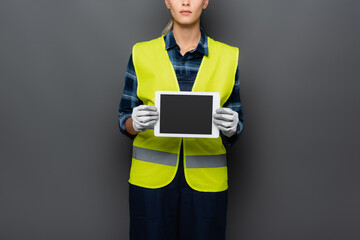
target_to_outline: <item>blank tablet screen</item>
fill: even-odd
[[[212,112],[213,96],[174,95],[170,95],[162,94],[160,102],[161,103],[160,116],[160,133],[172,133],[195,134],[212,134]]]

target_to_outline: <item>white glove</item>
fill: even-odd
[[[153,128],[156,123],[158,120],[159,116],[159,112],[158,112],[156,107],[155,106],[147,105],[140,105],[134,108],[131,116],[133,121],[133,127],[135,131],[140,131],[142,132],[146,130],[146,129]]]
[[[213,116],[213,121],[214,123],[217,127],[225,136],[230,137],[234,135],[236,133],[239,120],[238,117],[238,113],[229,108],[218,108]]]

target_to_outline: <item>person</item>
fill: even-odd
[[[133,152],[129,183],[130,239],[134,240],[143,239],[165,240],[172,239],[220,240],[225,239],[228,185],[227,180],[226,151],[237,139],[243,127],[243,115],[239,87],[238,49],[212,39],[206,36],[204,30],[200,25],[200,17],[203,10],[207,8],[210,0],[164,0],[173,17],[160,37],[152,40],[135,44],[128,63],[123,94],[119,106],[119,124],[121,132],[133,140]],[[155,91],[185,91],[220,92],[221,106],[213,116],[213,121],[220,131],[220,138],[197,138],[155,137],[153,128],[159,117],[159,111],[154,105]]]

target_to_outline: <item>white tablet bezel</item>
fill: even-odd
[[[155,94],[155,105],[159,112],[159,115],[161,115],[161,111],[160,100],[162,94],[171,95],[184,95],[205,96],[212,96],[213,98],[212,114],[214,114],[216,109],[220,107],[220,93],[216,92],[199,92],[177,91],[156,91]],[[193,134],[171,133],[160,133],[160,116],[159,119],[155,125],[154,128],[154,135],[158,137],[178,137],[199,138],[215,138],[219,137],[219,130],[212,121],[212,133],[210,134]]]

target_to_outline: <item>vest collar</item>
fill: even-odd
[[[200,41],[199,42],[195,50],[196,51],[202,54],[207,56],[209,51],[208,47],[207,36],[206,36],[202,27],[200,27],[201,35]],[[164,35],[165,47],[166,50],[168,50],[177,46],[179,45],[177,44],[173,34],[173,30],[171,30],[168,34]]]

